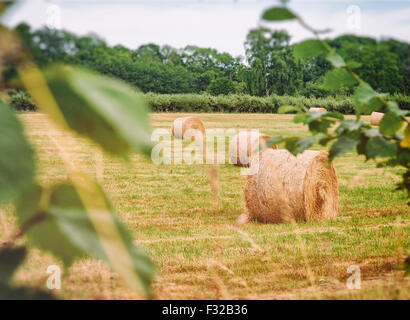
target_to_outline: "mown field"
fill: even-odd
[[[45,184],[67,179],[67,171],[49,135],[54,136],[69,154],[91,175],[96,177],[109,195],[119,215],[133,233],[137,243],[149,252],[157,267],[157,274],[153,289],[155,299],[359,299],[410,299],[410,279],[403,277],[403,271],[394,269],[410,252],[410,215],[405,193],[393,191],[399,179],[397,169],[376,170],[373,162],[365,163],[363,158],[351,153],[334,161],[339,180],[340,197],[339,216],[333,221],[302,223],[295,225],[265,225],[254,222],[237,229],[234,224],[238,216],[245,212],[243,192],[245,177],[240,175],[240,169],[228,164],[214,168],[208,165],[154,165],[149,158],[134,154],[129,164],[102,154],[97,148],[81,138],[53,129],[44,115],[37,113],[21,114],[28,137],[38,150],[38,180]],[[61,290],[56,292],[57,297],[68,299],[125,299],[140,298],[138,294],[130,291],[120,278],[99,262],[89,259],[75,263],[63,277]],[[306,128],[291,122],[292,115],[254,114],[199,114],[207,128],[241,128],[258,129],[269,135],[308,136]],[[14,281],[45,289],[47,266],[60,263],[49,255],[32,247],[28,258],[18,272]],[[1,207],[0,241],[6,241],[17,229],[13,207]],[[361,269],[362,282],[360,290],[349,290],[346,286],[349,265],[358,265]],[[152,123],[155,128],[170,128],[173,119],[187,114],[163,114],[152,114]]]

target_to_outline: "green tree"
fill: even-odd
[[[296,62],[292,54],[292,49],[289,43],[290,37],[286,31],[272,31],[266,28],[258,28],[250,31],[245,42],[246,55],[250,68],[248,69],[249,74],[245,75],[244,81],[246,81],[249,91],[252,95],[256,95],[260,96],[264,95],[268,96],[273,93],[281,95],[288,94],[293,94],[302,86],[302,75],[300,63]]]
[[[208,92],[213,95],[227,95],[235,92],[235,87],[234,83],[230,79],[223,77],[222,78],[218,78],[214,80],[213,79],[207,89]]]

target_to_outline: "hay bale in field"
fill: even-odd
[[[338,212],[338,185],[336,173],[333,164],[327,165],[328,153],[321,151],[306,151],[296,157],[286,150],[265,150],[260,156],[252,158],[251,166],[259,166],[254,170],[255,174],[248,176],[247,182],[244,189],[246,205],[248,212],[248,220],[256,220],[263,223],[278,223],[296,221],[307,221],[334,218]]]
[[[370,122],[370,124],[374,126],[378,126],[380,122],[384,115],[384,113],[376,112],[372,112]]]
[[[309,112],[326,112],[328,111],[324,108],[311,108],[310,107]]]
[[[199,118],[195,117],[184,117],[182,118],[178,118],[173,122],[172,129],[172,134],[175,138],[182,139],[184,138],[186,132],[192,130],[197,130],[202,133],[202,136],[206,135],[205,134],[205,127],[201,120]]]
[[[266,141],[272,137],[265,135],[258,132],[250,131],[245,131],[239,133],[233,137],[229,145],[229,153],[230,163],[236,165],[236,166],[247,167],[249,166],[251,156],[259,147],[266,148]],[[277,146],[272,146],[271,149],[277,149]]]

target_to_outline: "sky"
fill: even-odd
[[[295,22],[265,23],[260,20],[263,10],[275,5],[277,1],[265,0],[119,0],[26,0],[9,12],[5,18],[6,25],[13,26],[24,20],[34,28],[39,28],[47,24],[59,28],[81,35],[96,33],[111,45],[121,44],[134,50],[143,44],[154,43],[161,45],[167,44],[177,48],[193,45],[204,47],[215,48],[222,52],[228,52],[235,56],[244,54],[244,41],[249,30],[262,25],[275,29],[287,29],[294,43],[313,36]],[[410,0],[393,1],[371,0],[291,0],[289,6],[314,28],[331,28],[332,32],[325,36],[332,37],[346,33],[376,37],[390,37],[410,42]]]

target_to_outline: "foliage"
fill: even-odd
[[[246,83],[246,90],[241,92],[257,96],[264,96],[272,94],[285,95],[295,95],[299,92],[310,96],[311,92],[304,93],[304,88],[312,88],[314,84],[322,84],[324,75],[332,68],[332,64],[325,56],[327,48],[324,44],[335,48],[337,55],[330,53],[334,58],[333,62],[344,63],[355,69],[356,74],[378,91],[392,93],[410,94],[410,73],[409,44],[392,39],[377,40],[353,35],[345,35],[332,39],[327,39],[323,42],[312,40],[291,45],[289,34],[285,31],[272,31],[266,28],[251,29],[245,41],[246,60],[209,48],[205,48],[189,45],[184,48],[178,49],[166,45],[162,46],[151,43],[143,45],[134,50],[118,45],[110,48],[99,36],[92,34],[80,37],[68,32],[45,28],[33,30],[26,24],[22,23],[15,28],[37,65],[43,67],[55,62],[68,63],[72,65],[80,65],[106,75],[117,77],[145,92],[169,94],[186,93],[200,93],[206,91],[212,81],[219,78],[227,79],[236,86],[238,82]],[[6,81],[12,86],[11,81],[16,75],[16,68],[10,63],[5,68],[3,73]],[[283,15],[285,9],[266,13],[268,17],[277,15],[289,21],[290,16]],[[322,90],[320,96],[333,96],[337,93]],[[341,93],[352,93],[344,87]]]
[[[303,106],[309,109],[310,107],[324,108],[330,111],[337,111],[344,114],[354,114],[354,102],[353,98],[342,95],[334,97],[328,96],[324,98],[317,98],[313,96],[316,94],[310,94],[312,97],[298,96],[286,96],[272,95],[269,97],[257,97],[241,94],[232,94],[228,96],[214,96],[207,94],[175,94],[171,95],[167,94],[162,94],[148,93],[144,95],[145,100],[149,103],[153,111],[158,112],[236,112],[259,113],[276,113],[281,105],[296,106]],[[396,100],[402,109],[410,109],[410,97],[406,96],[393,95],[391,98]]]
[[[34,245],[55,255],[68,267],[76,260],[88,255],[108,262],[130,287],[150,296],[150,285],[154,275],[154,267],[146,253],[134,246],[132,236],[116,216],[110,202],[98,183],[77,169],[74,157],[70,157],[53,136],[48,136],[54,143],[69,172],[70,182],[48,186],[39,186],[35,179],[35,152],[25,136],[23,126],[13,109],[0,102],[0,149],[3,155],[0,161],[0,203],[13,204],[16,208],[20,231],[9,240],[0,250],[0,299],[52,299],[52,295],[23,287],[13,287],[12,276],[23,261],[27,251],[26,247],[17,247],[15,242],[24,236]],[[41,111],[47,113],[62,129],[71,130],[92,140],[108,152],[125,158],[133,149],[148,154],[151,147],[149,118],[147,105],[133,88],[119,80],[100,75],[82,68],[48,64],[57,59],[70,60],[72,51],[101,45],[101,41],[95,38],[78,39],[65,32],[59,32],[45,29],[32,38],[26,25],[20,25],[17,29],[19,38],[4,26],[0,26],[0,42],[7,38],[10,47],[5,48],[7,59],[12,59],[12,65],[27,92],[12,92],[7,99],[11,107],[20,110],[35,109],[30,96]],[[20,46],[20,39],[29,47],[29,52],[13,53],[12,48]],[[33,45],[36,41],[47,44],[41,51]],[[30,52],[38,64],[47,67],[43,72],[33,63]],[[76,46],[67,47],[67,41],[75,42]],[[10,67],[5,74],[12,74]],[[0,6],[0,15],[5,7]]]
[[[35,172],[34,151],[26,139],[23,131],[23,127],[14,112],[0,102],[0,149],[3,155],[0,160],[0,203],[13,201],[17,199],[33,184]]]
[[[13,91],[9,92],[8,104],[13,108],[18,111],[37,111],[37,107],[32,100],[28,93],[24,91]]]
[[[279,141],[285,141],[287,150],[295,154],[300,153],[310,147],[312,143],[318,140],[320,144],[325,146],[332,142],[329,152],[329,161],[355,149],[360,154],[365,156],[366,160],[385,158],[384,162],[379,162],[378,166],[403,166],[406,170],[402,182],[397,188],[407,190],[410,199],[410,122],[405,118],[410,112],[401,109],[397,103],[372,88],[371,84],[361,79],[360,75],[354,71],[362,67],[362,62],[357,60],[357,55],[349,54],[349,60],[345,59],[340,55],[326,42],[319,39],[320,32],[310,27],[300,18],[286,7],[278,7],[282,11],[288,11],[287,19],[296,19],[307,29],[313,32],[317,39],[306,40],[294,46],[294,54],[297,59],[303,59],[322,56],[335,67],[324,75],[324,87],[330,90],[337,90],[343,87],[354,87],[353,104],[356,115],[356,120],[345,120],[343,115],[338,112],[329,112],[318,113],[302,112],[295,116],[294,122],[307,124],[314,138],[276,138],[270,143],[275,144]],[[376,51],[366,50],[365,59],[378,61],[377,65],[379,69],[386,67],[393,84],[397,76],[397,68],[394,68],[393,55],[383,47]],[[386,112],[377,130],[359,120],[362,114],[369,114],[373,111],[383,110]],[[266,14],[275,8],[266,11],[263,16],[266,20],[273,21],[283,20],[276,16]],[[406,129],[403,136],[399,134],[399,130],[405,125]],[[328,130],[335,124],[339,125],[332,133]],[[375,82],[380,86],[376,89],[381,89],[384,83],[379,80]],[[360,51],[364,48],[360,45]]]
[[[227,78],[218,78],[216,79],[211,81],[211,82],[207,88],[207,91],[211,94],[215,96],[220,95],[227,95],[235,92],[235,86],[233,82],[229,79]]]

